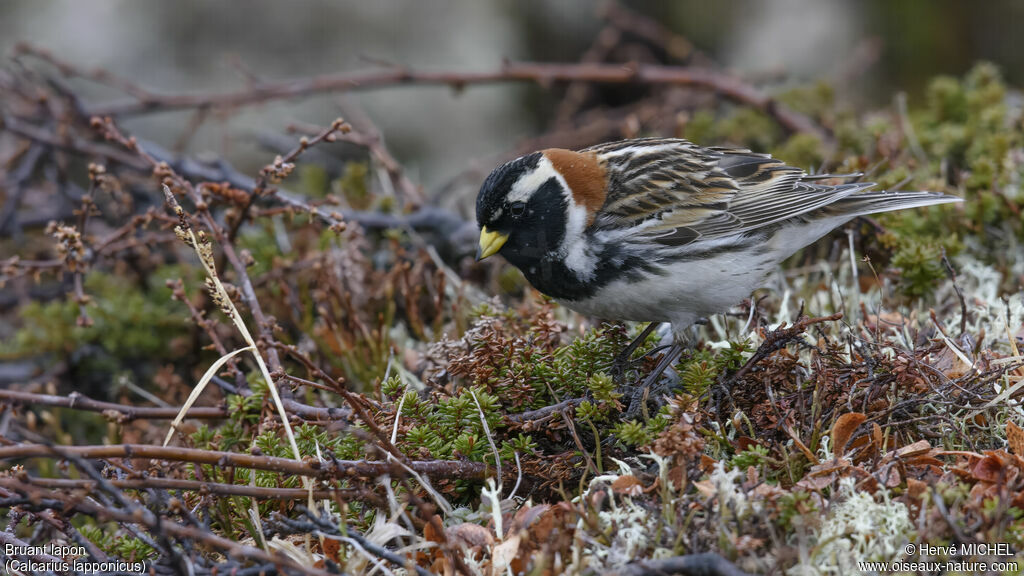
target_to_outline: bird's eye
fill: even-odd
[[[525,211],[526,205],[522,202],[515,202],[510,205],[509,210],[512,215],[517,217],[522,215]]]

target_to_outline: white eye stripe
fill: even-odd
[[[507,198],[508,203],[521,202],[527,203],[534,193],[542,187],[546,182],[552,178],[556,178],[565,186],[564,180],[548,159],[542,156],[538,163],[537,167],[521,176],[512,186]]]

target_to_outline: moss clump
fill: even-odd
[[[370,208],[374,199],[369,190],[368,183],[369,169],[367,164],[362,162],[350,162],[346,166],[342,176],[335,183],[336,188],[354,209],[363,210]]]
[[[91,299],[85,310],[92,322],[91,326],[78,326],[79,306],[71,300],[57,300],[45,303],[33,301],[18,309],[20,327],[10,339],[0,344],[0,358],[15,358],[47,354],[58,354],[70,357],[83,346],[97,346],[108,356],[116,360],[110,369],[132,359],[171,360],[177,356],[169,343],[185,333],[188,323],[188,310],[182,303],[172,300],[171,289],[165,286],[165,280],[181,276],[179,267],[165,267],[154,272],[147,287],[135,287],[116,275],[94,271],[85,276],[84,291]]]
[[[496,396],[489,394],[482,388],[463,389],[458,395],[441,399],[431,402],[412,391],[406,393],[403,403],[402,414],[405,425],[410,427],[398,447],[413,457],[439,459],[464,458],[481,462],[489,457],[493,459],[481,417],[482,412],[492,433],[503,426],[501,405]],[[519,446],[529,446],[529,439],[519,442]]]
[[[741,107],[727,109],[723,114],[717,114],[704,110],[697,112],[685,127],[685,137],[698,144],[705,145],[717,145],[728,144],[746,147],[756,150],[770,150],[781,140],[782,132],[776,121],[762,112],[753,108]]]
[[[820,138],[815,135],[806,133],[799,133],[791,136],[782,144],[773,150],[773,157],[784,158],[787,163],[804,168],[806,170],[811,171],[821,166],[824,160],[822,153],[824,148]]]
[[[126,535],[119,535],[121,531],[111,525],[102,526],[97,524],[90,524],[81,527],[80,532],[85,538],[110,555],[130,561],[138,561],[153,558],[157,551],[138,538]]]
[[[720,374],[731,372],[739,368],[743,362],[743,355],[751,351],[749,344],[745,342],[730,342],[728,349],[699,348],[687,357],[683,358],[678,366],[683,390],[694,396],[698,396],[707,392],[715,383]]]

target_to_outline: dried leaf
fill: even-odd
[[[907,480],[907,496],[913,500],[918,501],[928,492],[928,486],[926,483],[916,479],[908,477]]]
[[[531,526],[547,512],[552,507],[547,504],[541,504],[533,506],[524,506],[517,511],[508,526],[508,532],[512,533],[524,530]]]
[[[833,442],[833,453],[836,457],[840,457],[845,454],[845,450],[850,439],[856,430],[867,418],[865,414],[857,412],[842,414],[833,425],[831,434]]]
[[[423,532],[425,540],[432,542],[439,543],[443,543],[445,539],[444,535],[436,528],[435,523],[438,527],[443,525],[439,516],[435,514],[436,521],[427,522],[424,526]]]
[[[709,480],[703,480],[692,483],[700,493],[703,498],[708,499],[716,495],[717,494],[717,490],[714,484]]]
[[[514,534],[505,541],[493,548],[491,558],[491,574],[496,575],[504,574],[511,563],[516,557],[518,553],[521,540],[521,534]]]
[[[612,484],[612,489],[614,493],[630,496],[637,496],[643,493],[643,486],[641,482],[636,476],[630,475],[624,475],[616,479]]]
[[[978,480],[986,482],[997,483],[1005,479],[1006,475],[1003,461],[994,454],[988,454],[974,465],[971,471],[972,475]]]
[[[903,459],[907,459],[925,454],[931,451],[931,447],[927,440],[921,440],[912,444],[899,449],[895,453],[896,457]]]
[[[1019,456],[1024,456],[1024,430],[1022,428],[1012,421],[1007,421],[1006,432],[1008,442],[1011,453],[1015,454]]]
[[[446,528],[445,532],[449,541],[454,544],[459,544],[467,548],[480,547],[491,547],[494,543],[494,537],[490,530],[477,524],[469,523],[462,523]]]
[[[322,547],[324,555],[335,563],[340,563],[340,559],[339,555],[341,544],[338,540],[331,538],[327,538],[325,537],[322,542]]]

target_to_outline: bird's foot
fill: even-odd
[[[661,387],[657,386],[663,373],[672,365],[679,356],[682,350],[682,344],[674,343],[667,350],[654,369],[644,380],[642,384],[634,389],[631,397],[629,406],[624,415],[624,420],[631,420],[639,417],[651,396],[657,397],[659,393],[663,391]]]
[[[636,350],[646,341],[648,337],[660,324],[656,322],[652,322],[613,359],[609,369],[609,374],[612,378],[614,383],[620,388],[624,386],[626,374],[632,365],[631,357]]]
[[[722,405],[724,399],[727,403],[726,407],[731,411],[735,406],[735,402],[731,394],[731,379],[729,382],[719,377],[709,390],[709,403],[720,420],[723,418]]]

